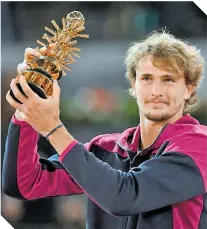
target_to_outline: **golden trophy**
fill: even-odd
[[[31,67],[25,70],[24,70],[16,76],[17,86],[24,95],[24,93],[19,83],[20,75],[24,76],[26,81],[32,90],[38,94],[42,98],[47,98],[52,95],[53,91],[53,80],[55,79],[59,80],[61,77],[66,75],[65,69],[71,71],[71,68],[67,65],[71,65],[75,61],[74,56],[79,58],[80,56],[75,51],[81,51],[81,49],[73,46],[77,44],[77,40],[72,40],[77,37],[86,38],[90,35],[79,33],[85,30],[84,23],[85,25],[85,20],[81,12],[77,11],[73,11],[64,18],[62,18],[62,30],[55,21],[51,21],[52,25],[55,27],[55,31],[51,29],[46,26],[45,30],[51,34],[50,36],[46,33],[43,34],[42,39],[46,40],[49,44],[46,44],[37,39],[37,43],[43,47],[53,44],[54,48],[53,50],[55,54],[51,56],[42,54],[40,57],[32,59],[31,62],[26,63]],[[13,94],[12,90],[9,91],[11,95],[17,102],[21,103]],[[37,46],[35,49],[41,52],[41,51]]]

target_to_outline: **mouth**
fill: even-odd
[[[156,100],[150,100],[152,101],[148,100],[150,101],[146,101],[146,103],[155,104],[166,104],[167,106],[168,102],[167,101],[155,99]]]
[[[165,104],[167,103],[161,102],[149,102],[152,104]]]
[[[150,102],[148,103],[150,107],[159,108],[167,106],[167,104],[163,102]]]

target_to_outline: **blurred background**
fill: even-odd
[[[207,56],[206,35],[207,30],[206,15],[192,2],[1,2],[1,101],[2,107],[1,136],[1,164],[3,159],[6,136],[9,122],[14,111],[8,104],[5,99],[11,79],[16,76],[16,70],[17,64],[23,61],[23,55],[26,47],[37,47],[36,40],[41,38],[45,26],[52,28],[51,20],[55,20],[60,25],[62,18],[72,11],[77,10],[82,12],[86,21],[86,33],[90,35],[89,39],[78,39],[77,47],[81,48],[80,57],[71,67],[73,72],[68,72],[66,77],[62,78],[59,83],[61,88],[61,119],[75,138],[84,143],[91,140],[96,135],[105,133],[120,132],[129,127],[138,125],[139,117],[136,103],[127,93],[128,85],[124,77],[125,73],[123,62],[127,49],[132,42],[139,40],[152,31],[167,28],[173,35],[190,42],[198,47],[206,60]],[[59,197],[27,202],[11,198],[2,193],[2,204],[1,208],[2,214],[14,228],[34,228],[45,229],[62,228],[80,229],[85,228],[86,206],[87,199],[84,195],[65,197]],[[207,126],[207,80],[205,76],[198,92],[200,102],[197,110],[191,114],[203,124]],[[42,157],[48,157],[56,153],[53,147],[43,138],[39,138],[39,152]]]

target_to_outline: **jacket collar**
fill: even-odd
[[[160,147],[163,143],[163,142],[172,137],[187,130],[191,129],[195,125],[199,125],[200,123],[194,118],[189,114],[185,114],[187,115],[184,115],[174,123],[167,123],[162,129],[156,140],[153,142],[151,146],[146,149],[154,150]],[[121,135],[117,141],[117,144],[122,148],[128,151],[135,152],[137,152],[139,140],[141,135],[140,130],[140,124],[136,127],[130,128],[124,131]]]

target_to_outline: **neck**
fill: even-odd
[[[174,116],[171,118],[170,119],[158,122],[159,121],[152,121],[145,118],[143,114],[140,114],[140,127],[141,135],[142,147],[143,149],[147,148],[151,145],[153,144],[153,143],[156,139],[160,133],[163,127],[168,123],[173,123],[177,121],[182,116]]]

